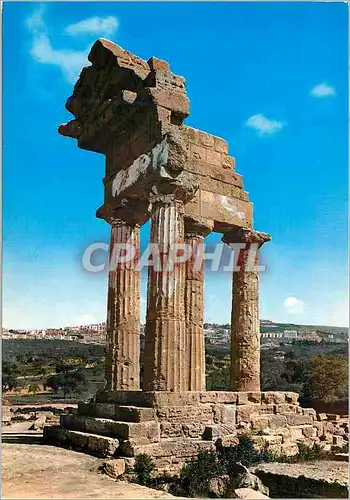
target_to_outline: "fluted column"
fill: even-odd
[[[106,355],[106,369],[105,373],[106,383],[106,389],[113,390],[138,390],[140,386],[140,279],[140,273],[135,267],[135,262],[139,256],[139,227],[130,225],[121,219],[111,219],[110,262],[108,285],[107,328]],[[127,244],[136,249],[134,259],[127,262],[117,262],[119,255],[123,256],[125,251],[117,244]]]
[[[203,263],[204,250],[203,239],[213,228],[192,219],[185,219],[185,241],[191,250],[191,257],[186,263],[185,305],[186,327],[186,350],[188,381],[188,391],[203,391],[206,389],[205,368],[205,345],[203,327],[204,291],[204,261]]]
[[[155,244],[155,248],[158,248],[162,267],[150,266],[148,277],[148,298],[145,337],[144,390],[149,391],[180,391],[187,390],[185,363],[185,318],[184,303],[185,263],[176,263],[168,268],[167,264],[172,245],[176,243],[184,243],[183,203],[179,201],[171,201],[167,203],[157,203],[151,219],[150,243]]]
[[[240,249],[236,264],[236,268],[233,272],[232,285],[231,343],[231,391],[260,391],[260,333],[259,310],[259,273],[257,269],[258,259],[258,248],[266,241],[270,239],[269,235],[251,230],[241,228],[225,235],[223,239],[224,243],[244,243],[245,247]]]

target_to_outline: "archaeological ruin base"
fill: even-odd
[[[107,221],[111,226],[105,386],[91,401],[80,403],[77,412],[61,416],[60,426],[44,428],[46,440],[75,446],[108,456],[131,458],[144,451],[154,458],[159,469],[176,470],[185,460],[198,452],[236,443],[239,433],[250,433],[257,446],[268,445],[271,450],[292,455],[298,452],[297,441],[341,445],[342,435],[334,435],[334,424],[313,410],[299,407],[297,394],[289,392],[260,392],[259,274],[248,268],[249,248],[262,246],[271,236],[253,229],[252,207],[225,140],[183,124],[189,113],[189,103],[183,78],[172,73],[167,62],[153,57],[146,62],[107,40],[99,39],[88,54],[91,65],[83,69],[66,106],[75,118],[58,129],[62,135],[77,139],[78,147],[105,155],[104,201],[96,216]],[[113,250],[118,244],[127,243],[136,247],[135,260],[140,256],[139,228],[150,218],[150,242],[158,244],[161,255],[168,256],[172,243],[188,243],[194,252],[201,252],[204,237],[213,231],[221,233],[224,243],[241,243],[238,263],[240,270],[232,273],[231,392],[205,391],[205,356],[203,326],[204,268],[194,269],[192,261],[176,263],[171,270],[163,268],[158,272],[149,266],[143,383],[140,387],[140,272],[135,264],[112,262],[117,254]]]

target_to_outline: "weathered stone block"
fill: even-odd
[[[326,420],[327,420],[327,415],[324,413],[318,413],[317,416],[317,420],[321,421]]]
[[[324,431],[324,427],[323,422],[320,422],[314,421],[312,425],[316,430],[317,434],[315,434],[319,437],[323,435]]]
[[[270,445],[281,445],[282,443],[282,436],[271,436],[265,435],[263,436],[251,436],[251,439],[255,445],[256,449],[261,449],[267,446],[270,447]]]
[[[213,419],[213,423],[216,424],[221,423],[222,421],[222,411],[223,405],[215,404],[213,404],[212,409]]]
[[[252,417],[251,424],[252,422],[252,429],[255,430],[261,430],[266,428],[269,424],[268,417],[264,416],[258,416],[256,417]]]
[[[266,499],[270,498],[266,495],[260,492],[250,488],[238,488],[234,490],[233,489],[234,497],[232,498],[245,499]]]
[[[248,398],[248,402],[253,403],[261,403],[262,397],[261,392],[248,392],[247,394]]]
[[[227,447],[236,446],[239,442],[238,434],[236,433],[232,433],[234,434],[229,434],[218,438],[215,443],[217,448],[220,449]]]
[[[281,453],[287,456],[294,456],[298,454],[299,450],[297,444],[289,443],[283,443],[281,447]]]
[[[284,404],[279,404],[275,405],[275,413],[278,414],[283,413],[281,414],[288,413],[297,413],[297,408],[299,408],[298,406],[287,403],[282,403]]]
[[[222,423],[236,424],[236,406],[232,405],[224,405],[222,406],[221,419]]]
[[[341,420],[340,419],[340,415],[338,414],[327,414],[327,419],[333,421]]]
[[[269,392],[263,392],[262,395],[262,402],[269,404],[269,403],[280,404],[285,403],[286,399],[285,393],[281,392],[271,391],[267,391]]]
[[[303,429],[300,427],[295,427],[291,426],[290,429],[290,437],[292,441],[301,440],[303,439]]]
[[[283,438],[282,440],[282,436],[276,435],[272,436],[263,436],[264,442],[270,445],[271,444],[282,444]]]
[[[315,409],[311,408],[302,408],[302,414],[305,415],[311,416],[313,420],[316,420],[317,416]]]
[[[199,393],[199,397],[200,403],[217,403],[217,398],[218,392],[214,391],[210,391],[204,392],[206,391]]]
[[[220,167],[222,166],[222,157],[221,153],[217,152],[214,150],[208,149],[206,155],[206,161],[210,164]]]
[[[290,431],[289,427],[276,428],[272,429],[268,427],[265,428],[261,430],[261,432],[264,435],[278,435],[282,436],[284,440],[287,440],[290,436]]]
[[[47,441],[66,445],[69,444],[77,448],[81,448],[89,450],[104,456],[113,456],[119,446],[119,440],[112,438],[103,436],[99,436],[83,432],[65,429],[57,426],[44,427],[44,439]]]
[[[102,466],[105,473],[111,477],[115,479],[119,478],[121,476],[125,473],[126,467],[125,460],[122,458],[119,458],[115,459],[111,459],[105,462],[104,462]]]
[[[286,392],[284,393],[285,397],[285,401],[288,403],[294,404],[298,404],[299,394],[294,392]]]
[[[259,408],[257,412],[256,413],[260,415],[271,415],[275,413],[275,406],[277,405],[271,404],[265,404],[263,403],[259,405]]]
[[[112,438],[93,435],[88,435],[88,441],[87,446],[89,450],[96,452],[104,456],[109,456],[107,455],[113,456],[118,448],[119,444],[118,440]]]
[[[193,159],[197,160],[206,161],[206,157],[207,149],[203,147],[196,144],[191,144],[190,149],[190,157]]]
[[[234,158],[231,156],[227,155],[224,153],[222,153],[222,167],[228,170],[229,171],[234,171],[235,169],[235,158]]]
[[[125,440],[130,439],[137,440],[141,438],[146,439],[150,442],[156,442],[160,440],[160,425],[156,422],[147,422],[139,423],[119,422],[107,419],[100,419],[92,417],[85,417],[85,430],[89,433],[114,437]]]
[[[227,154],[228,150],[228,145],[226,141],[218,137],[214,136],[214,147],[217,152]]]
[[[218,391],[216,394],[217,394],[217,403],[232,404],[236,404],[237,402],[237,398],[238,394],[235,392]]]
[[[202,131],[198,130],[197,133],[197,139],[199,144],[207,148],[214,148],[215,141],[214,136],[211,135]]]
[[[86,430],[85,423],[87,417],[83,416],[84,415],[70,414],[61,414],[60,417],[60,424],[63,428],[71,430],[84,431]]]
[[[196,439],[201,438],[203,434],[205,429],[205,424],[193,423],[191,424],[184,424],[182,425],[182,429],[183,435],[187,437]]]
[[[237,406],[236,415],[236,419],[237,423],[246,422],[250,422],[254,414],[254,410],[252,406],[250,405],[239,405],[241,406]]]
[[[179,423],[162,422],[160,425],[160,432],[161,438],[171,438],[178,437],[182,436],[182,425]]]
[[[125,454],[130,457],[142,453],[146,453],[155,458],[164,457],[177,457],[175,458],[190,457],[196,455],[200,451],[215,451],[215,443],[209,441],[182,439],[178,439],[174,440],[169,440],[159,443],[139,446],[135,446],[131,441],[123,441],[120,445],[121,453]]]
[[[156,411],[152,408],[144,408],[128,406],[115,406],[115,419],[120,421],[135,422],[142,422],[151,421],[156,418]]]
[[[247,405],[249,404],[248,393],[246,392],[238,392],[237,395],[237,404],[240,405]]]
[[[287,420],[285,416],[281,415],[272,415],[268,417],[268,423],[270,428],[273,429],[282,428],[287,426]]]
[[[302,432],[304,436],[309,438],[313,437],[317,437],[317,429],[310,425],[307,425],[302,428]]]
[[[209,404],[205,404],[198,406],[192,406],[188,405],[182,406],[170,406],[166,408],[161,408],[157,410],[157,413],[159,421],[165,420],[171,422],[188,423],[192,423],[193,421],[204,424],[213,422],[213,415],[212,406]]]
[[[291,413],[286,413],[285,416],[287,420],[288,425],[294,426],[301,425],[312,424],[313,420],[311,416],[309,415],[302,415]]]
[[[202,439],[205,440],[215,440],[222,437],[229,435],[231,436],[235,435],[236,437],[237,433],[236,427],[233,423],[232,425],[228,424],[214,424],[210,426],[206,426],[203,435]]]

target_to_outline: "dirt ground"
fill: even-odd
[[[137,499],[146,498],[175,498],[169,494],[126,482],[117,481],[97,471],[103,460],[82,453],[42,444],[41,433],[33,431],[28,431],[29,423],[17,423],[3,428],[2,441],[2,498],[34,499],[45,498],[133,498]]]

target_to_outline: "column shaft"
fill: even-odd
[[[135,261],[139,256],[139,228],[131,226],[122,221],[118,220],[111,223],[110,258],[110,264],[108,290],[106,360],[106,389],[113,390],[139,390],[140,368],[140,272],[135,269]],[[119,251],[117,245],[121,243],[132,245],[136,250],[134,260],[125,263],[117,262]]]
[[[188,388],[189,391],[204,391],[206,387],[205,374],[205,348],[203,326],[203,310],[204,288],[203,242],[203,237],[199,235],[190,233],[186,235],[186,243],[192,248],[192,255],[186,264],[185,312],[186,314],[186,326],[187,332],[186,339],[187,343],[186,352],[187,356]]]
[[[259,276],[258,271],[251,269],[247,265],[249,253],[249,247],[240,251],[237,266],[240,266],[240,271],[233,271],[232,290],[231,341],[231,389],[234,391],[260,391],[260,335],[259,312]]]
[[[154,266],[149,266],[148,283],[148,293],[147,316],[145,334],[145,363],[143,388],[147,391],[180,391],[187,390],[185,363],[185,322],[184,301],[185,263],[176,263],[171,270],[165,268],[170,248],[174,243],[184,243],[184,231],[183,208],[182,202],[173,201],[171,202],[157,205],[151,219],[151,229],[150,242],[157,245],[161,259],[161,269],[157,270]]]

